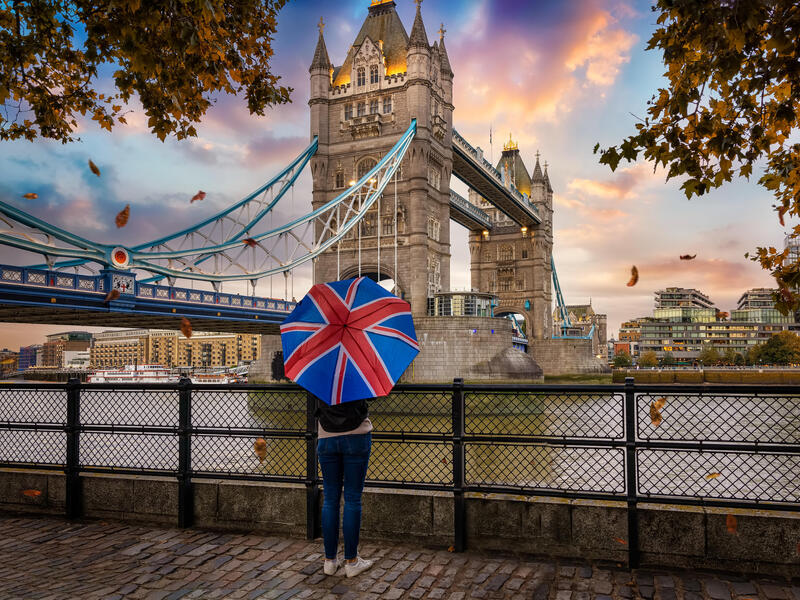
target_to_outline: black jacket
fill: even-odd
[[[317,399],[317,407],[316,414],[322,427],[326,432],[335,433],[339,433],[349,431],[358,427],[368,416],[368,407],[366,399],[338,404],[340,405],[331,406]]]

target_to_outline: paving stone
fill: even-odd
[[[447,591],[447,590],[440,588],[433,588],[428,595],[428,598],[436,600],[443,598]]]
[[[675,589],[670,587],[666,587],[659,590],[659,600],[677,600],[677,597]]]
[[[463,600],[465,597],[465,593],[463,592],[454,592],[450,595],[449,600]]]
[[[639,595],[643,598],[647,600],[651,600],[654,595],[654,587],[647,585],[639,585],[638,588]]]
[[[788,592],[785,588],[777,586],[778,585],[765,584],[761,583],[760,586],[761,590],[766,597],[770,600],[788,600],[789,597]]]
[[[684,591],[698,592],[702,591],[701,590],[701,585],[699,580],[692,578],[686,578],[681,581]]]
[[[735,595],[739,596],[748,595],[757,595],[758,593],[755,586],[750,582],[744,581],[746,582],[733,582],[731,585],[733,589]]]
[[[383,594],[382,598],[389,600],[397,600],[401,598],[404,594],[405,590],[398,588],[392,587]]]
[[[596,594],[606,595],[610,595],[613,589],[613,585],[611,581],[603,580],[595,580],[592,585],[593,589]]]
[[[703,581],[706,593],[709,597],[715,600],[729,600],[731,596],[727,585],[717,580],[708,579]]]
[[[349,587],[343,584],[338,584],[333,587],[330,591],[335,594],[343,594],[351,590],[350,589]]]
[[[411,598],[416,599],[422,598],[422,596],[424,596],[427,591],[426,589],[417,587],[410,591],[407,595],[407,596]]]
[[[556,600],[571,600],[572,596],[572,591],[570,590],[559,590],[556,595]]]
[[[420,577],[421,573],[417,571],[411,571],[402,576],[396,583],[395,586],[402,589],[408,590],[417,580]]]
[[[532,598],[534,600],[546,600],[549,596],[550,589],[550,585],[546,583],[539,583],[535,589]]]
[[[509,574],[498,574],[491,577],[485,586],[488,591],[498,591],[509,578]]]

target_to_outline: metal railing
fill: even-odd
[[[742,508],[800,510],[800,388],[785,386],[699,385],[636,385],[630,377],[624,385],[570,386],[524,385],[466,385],[459,379],[451,385],[398,385],[389,396],[370,402],[370,416],[374,426],[372,455],[367,475],[367,486],[445,491],[454,494],[454,547],[465,550],[465,493],[490,492],[626,501],[628,508],[628,542],[630,566],[638,564],[637,504],[651,502]],[[66,513],[72,518],[81,514],[80,474],[90,472],[165,475],[178,478],[180,527],[192,524],[192,480],[206,478],[305,483],[307,491],[307,532],[310,538],[319,535],[320,476],[317,465],[315,399],[295,385],[194,385],[183,379],[179,385],[83,384],[73,380],[66,384],[12,384],[0,386],[0,467],[60,469],[66,473]]]

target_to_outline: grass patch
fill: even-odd
[[[612,383],[612,373],[589,373],[587,374],[569,374],[549,376],[545,375],[544,380],[544,384],[568,384],[587,385],[608,384]]]

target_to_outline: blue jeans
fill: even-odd
[[[344,491],[343,530],[345,559],[355,559],[357,555],[362,509],[361,499],[371,448],[371,433],[339,436],[318,439],[318,457],[322,472],[324,497],[321,521],[326,559],[335,559],[338,553],[340,498]]]

